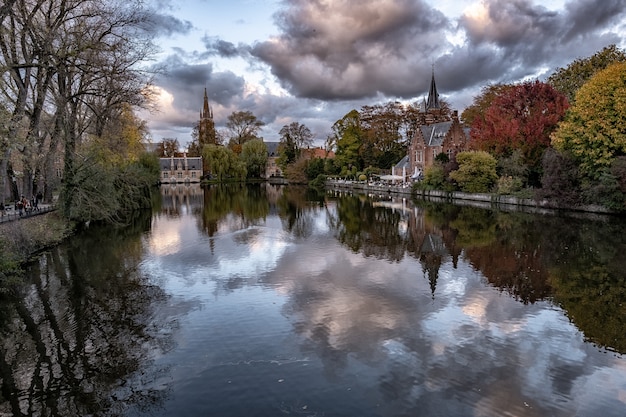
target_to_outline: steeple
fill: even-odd
[[[212,110],[209,105],[207,91],[205,86],[204,93],[204,95],[203,110],[201,114],[201,119],[205,119],[208,118],[212,119],[213,117]]]
[[[431,83],[428,97],[426,106],[427,110],[436,109],[440,109],[441,107],[439,100],[439,95],[437,91],[435,80],[434,71],[434,63],[433,65]]]

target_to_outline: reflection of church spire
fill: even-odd
[[[438,277],[439,272],[442,262],[442,257],[435,253],[432,252],[428,253],[423,253],[419,260],[422,261],[422,266],[423,272],[428,279],[432,297],[434,298]]]
[[[436,109],[440,109],[441,107],[439,100],[439,96],[436,85],[435,81],[434,70],[434,63],[433,65],[431,82],[426,107],[427,110]]]

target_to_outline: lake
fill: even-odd
[[[16,298],[0,298],[0,416],[498,416],[625,416],[626,404],[626,221],[618,217],[577,214],[539,214],[499,211],[380,196],[366,196],[262,184],[164,187],[153,211],[138,217],[131,226],[120,229],[92,227],[38,257],[28,268],[27,280]]]

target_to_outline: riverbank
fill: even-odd
[[[72,233],[73,227],[69,224],[56,212],[52,211],[41,215],[25,217],[15,221],[0,223],[0,288],[3,284],[3,279],[7,279],[16,274],[19,266],[30,259],[34,255],[61,242]]]
[[[520,198],[508,195],[500,195],[487,193],[481,194],[474,194],[455,191],[451,192],[436,190],[424,190],[414,191],[411,183],[389,184],[373,184],[364,182],[337,180],[329,180],[325,183],[327,188],[342,191],[351,191],[365,194],[384,195],[392,195],[429,201],[454,203],[458,205],[471,206],[488,209],[496,209],[506,211],[522,211],[536,213],[553,213],[559,211],[592,213],[593,214],[619,214],[597,205],[586,205],[574,207],[556,205],[547,200],[537,200],[529,198]]]

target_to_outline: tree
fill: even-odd
[[[0,67],[6,69],[0,91],[11,117],[9,124],[10,137],[23,140],[19,147],[11,146],[0,158],[0,176],[7,175],[4,169],[14,149],[19,151],[25,173],[23,187],[27,193],[35,187],[41,172],[49,174],[53,167],[52,161],[59,157],[57,150],[63,152],[63,192],[60,200],[64,215],[68,217],[80,183],[75,179],[82,157],[77,151],[84,141],[103,136],[109,121],[121,115],[125,106],[145,106],[149,97],[149,76],[139,64],[149,58],[154,51],[146,21],[149,15],[141,4],[90,0],[34,0],[26,2],[8,2],[2,7],[0,35]],[[44,187],[44,194],[50,198],[52,191]],[[25,124],[26,128],[23,136],[18,134]]]
[[[299,159],[301,155],[301,150],[311,145],[313,141],[313,135],[309,128],[304,125],[297,122],[292,122],[291,124],[283,126],[280,131],[280,143],[278,151],[280,155],[278,162],[281,167],[285,169],[287,165],[293,163]]]
[[[398,102],[389,102],[384,105],[367,106],[363,106],[359,114],[360,120],[360,125],[364,132],[362,145],[360,149],[361,158],[364,166],[375,166],[387,169],[397,162],[406,154],[407,142],[402,135],[410,129],[406,125],[408,120],[405,116],[405,108]]]
[[[524,162],[530,169],[531,174],[530,183],[537,182],[540,169],[543,152],[550,144],[550,135],[556,128],[568,107],[565,96],[546,83],[538,81],[528,81],[505,89],[493,99],[484,114],[484,118],[478,117],[474,119],[470,134],[474,149],[489,152],[498,157],[510,156],[517,149],[521,150],[524,158]]]
[[[450,177],[457,182],[462,191],[472,193],[485,193],[491,190],[497,179],[496,168],[497,162],[495,158],[487,152],[481,151],[466,152],[461,152],[456,155],[456,160],[459,166],[458,170],[450,172]]]
[[[363,169],[363,162],[360,156],[360,148],[362,144],[364,132],[361,127],[360,115],[357,110],[352,110],[341,119],[335,122],[332,128],[336,149],[336,163],[340,168],[356,167],[357,171]]]
[[[461,117],[464,123],[471,126],[478,118],[484,120],[484,116],[487,110],[491,105],[494,99],[504,93],[510,88],[515,87],[511,84],[491,84],[482,88],[480,94],[474,97],[472,104],[469,106],[462,112]]]
[[[244,180],[246,176],[246,167],[243,161],[240,160],[233,151],[226,147],[217,145],[208,145],[204,147],[202,155],[208,166],[212,177],[220,181],[232,178],[238,180]]]
[[[581,87],[576,95],[575,102],[557,131],[552,136],[552,143],[554,147],[563,152],[569,152],[577,160],[582,174],[594,179],[599,178],[603,168],[609,168],[616,157],[626,154],[626,63],[618,63],[610,66],[596,74],[585,84]]]
[[[264,176],[268,157],[268,152],[267,147],[263,141],[258,139],[254,139],[245,143],[242,147],[242,152],[240,156],[246,167],[248,178],[259,178]]]
[[[164,138],[157,146],[157,155],[160,157],[170,157],[175,156],[179,152],[180,146],[178,139],[174,138]]]
[[[261,122],[251,111],[236,111],[227,117],[226,127],[229,133],[229,146],[237,145],[241,146],[248,141],[254,139],[259,139],[258,132],[265,123]]]
[[[606,47],[592,56],[584,59],[578,59],[569,64],[566,68],[559,68],[548,78],[547,82],[567,97],[570,104],[574,103],[577,91],[595,74],[613,63],[622,62],[626,62],[626,52],[618,48],[614,44]]]

